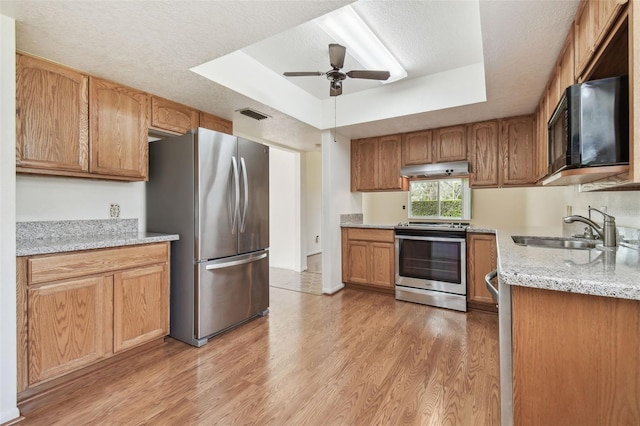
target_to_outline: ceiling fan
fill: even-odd
[[[317,76],[326,75],[328,80],[330,80],[330,96],[337,96],[342,94],[342,82],[346,77],[363,79],[380,80],[387,80],[390,76],[390,71],[360,70],[353,70],[345,73],[340,70],[344,65],[344,61],[346,52],[346,48],[339,44],[333,43],[329,45],[329,56],[332,69],[324,73],[319,71],[313,72],[284,72],[283,75],[287,77],[312,76]]]

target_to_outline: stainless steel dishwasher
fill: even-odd
[[[513,426],[513,367],[512,344],[512,315],[511,292],[511,286],[500,282],[498,270],[497,269],[485,275],[485,283],[488,290],[499,306],[498,314],[499,318],[499,352],[500,374],[500,390],[501,426]],[[497,276],[498,280],[498,288],[495,287],[492,282]]]

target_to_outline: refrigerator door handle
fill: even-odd
[[[235,204],[232,223],[232,234],[235,234],[237,227],[238,223],[239,202],[240,188],[239,179],[238,164],[235,156],[232,156],[232,163],[234,176],[235,196]]]
[[[266,258],[268,253],[266,252],[259,255],[247,257],[242,259],[225,262],[217,263],[205,266],[206,270],[213,270],[226,268],[254,262]]]
[[[249,200],[249,188],[248,183],[247,170],[245,161],[244,157],[240,157],[241,164],[241,168],[243,176],[244,190],[244,203],[243,210],[242,219],[240,223],[240,231],[241,233],[245,232],[246,224],[246,216]]]

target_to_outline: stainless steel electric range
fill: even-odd
[[[466,272],[466,230],[469,225],[462,223],[440,223],[410,222],[398,224],[395,228],[395,291],[396,299],[461,311],[466,311],[466,295],[467,291]]]

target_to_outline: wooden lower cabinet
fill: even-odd
[[[114,352],[119,352],[153,339],[168,334],[169,328],[169,311],[168,307],[169,295],[169,283],[166,265],[156,265],[148,267],[135,269],[114,274],[114,298],[113,302],[114,316]]]
[[[364,228],[342,228],[342,278],[344,283],[366,288],[392,293],[395,291],[395,255],[394,230]]]
[[[112,276],[98,276],[59,282],[55,284],[45,285],[28,290],[27,300],[28,306],[28,384],[32,385],[53,377],[59,376],[94,362],[103,358],[112,352]]]
[[[637,361],[640,350],[640,301],[579,294],[525,287],[512,286],[513,373],[513,391],[514,425],[595,425],[640,425],[640,365]]]
[[[17,258],[18,368],[18,400],[23,392],[30,397],[50,381],[64,382],[66,376],[124,351],[164,337],[169,331],[169,242],[152,244]]]
[[[473,233],[468,233],[467,238],[467,305],[469,309],[474,309],[493,312],[497,312],[496,303],[491,296],[485,285],[485,275],[497,268],[497,252],[495,234]]]

